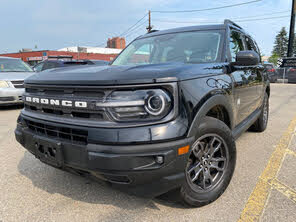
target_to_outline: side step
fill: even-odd
[[[255,111],[247,118],[243,121],[237,126],[235,128],[232,132],[233,136],[235,140],[239,138],[239,136],[247,130],[248,130],[251,125],[259,118],[261,111],[261,109],[260,108]]]

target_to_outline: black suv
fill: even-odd
[[[194,206],[201,206],[216,200],[226,189],[234,172],[236,160],[236,152],[235,139],[249,128],[258,132],[264,131],[268,121],[270,86],[260,58],[257,43],[240,27],[227,19],[224,24],[219,25],[186,27],[149,33],[139,37],[126,47],[110,66],[92,67],[74,67],[70,69],[50,70],[36,74],[25,80],[26,91],[23,98],[25,106],[18,119],[15,133],[17,141],[43,162],[62,169],[95,176],[110,182],[115,186],[124,187],[138,194],[148,192],[158,195],[172,189],[178,188],[185,203]]]

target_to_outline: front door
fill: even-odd
[[[243,67],[238,67],[235,71],[231,73],[234,82],[235,98],[235,105],[237,109],[236,120],[236,124],[238,124],[248,117],[256,109],[257,99],[257,85],[256,81],[257,76],[254,71],[254,67],[250,67],[242,66]],[[243,36],[240,32],[235,30],[230,30],[230,40],[229,45],[231,58],[232,62],[236,62],[236,54],[240,51],[246,50],[243,38]]]

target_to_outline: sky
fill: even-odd
[[[246,5],[236,7],[202,12],[182,13],[158,13],[152,11],[165,11],[184,10],[203,9],[241,3],[246,2],[251,0],[131,0],[41,0],[0,0],[0,53],[11,52],[16,52],[23,48],[31,48],[35,50],[41,50],[45,49],[54,50],[75,45],[86,46],[98,46],[105,47],[108,38],[124,34],[128,43],[138,36],[145,33],[147,24],[147,17],[135,26],[134,30],[125,34],[124,32],[146,14],[148,10],[152,10],[151,18],[154,29],[160,30],[184,26],[196,25],[216,22],[221,23],[225,19],[232,19],[245,29],[248,33],[254,37],[264,55],[270,55],[273,47],[275,37],[277,33],[283,26],[289,31],[290,18],[286,17],[277,19],[261,20],[259,19],[282,16],[289,16],[291,8],[292,0],[262,0],[258,2]],[[241,21],[249,18],[254,21]]]

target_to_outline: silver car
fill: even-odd
[[[0,105],[5,105],[22,103],[22,95],[24,91],[24,79],[28,77],[34,73],[30,66],[25,63],[20,59],[5,57],[0,57]]]

